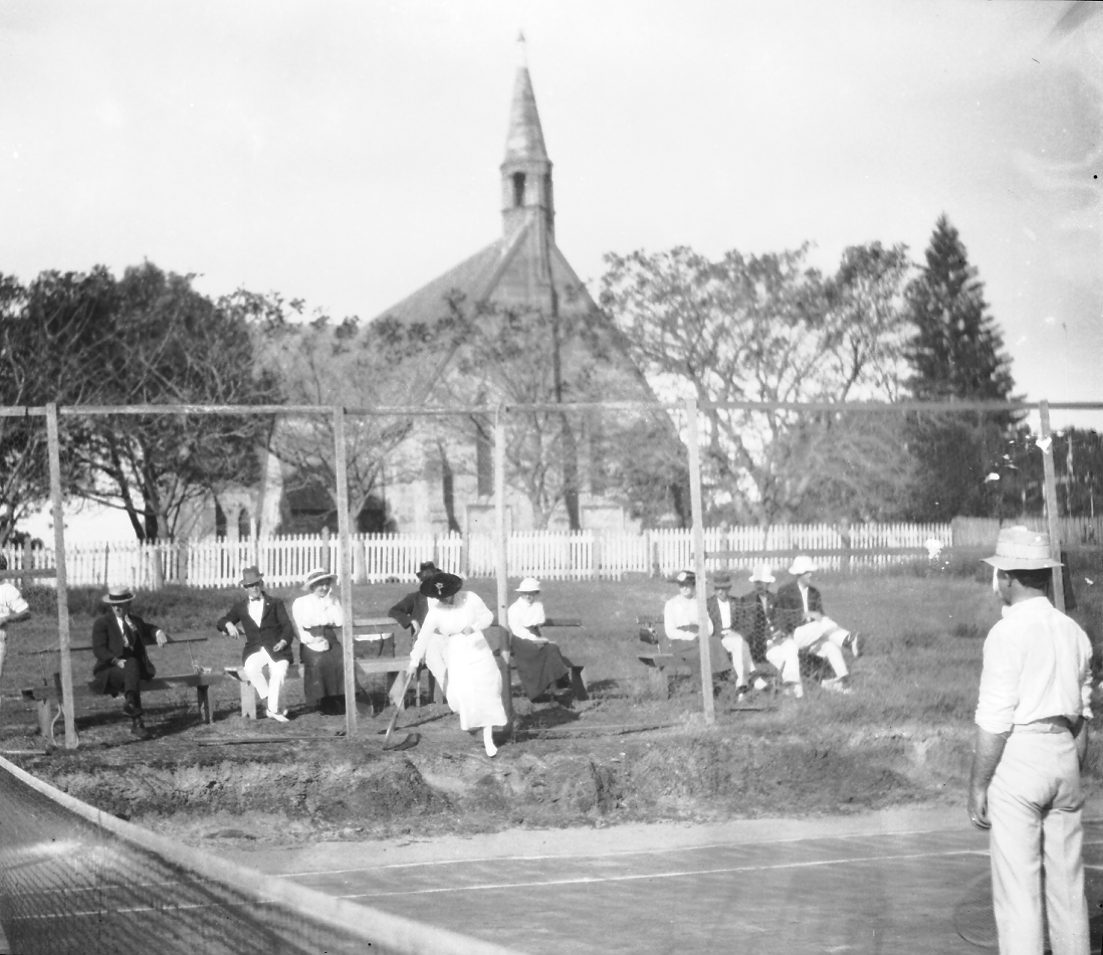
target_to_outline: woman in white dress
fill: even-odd
[[[492,737],[492,727],[505,725],[507,721],[502,699],[501,672],[482,631],[493,623],[493,615],[477,594],[462,590],[462,580],[458,576],[438,571],[422,582],[420,592],[429,599],[430,608],[412,649],[409,666],[413,673],[423,659],[444,691],[448,706],[459,715],[461,728],[467,730],[482,728],[484,746],[488,757],[497,753]]]
[[[299,635],[301,661],[304,665],[304,695],[308,705],[319,707],[324,714],[332,715],[344,713],[344,680],[343,651],[338,636],[343,623],[343,611],[331,589],[337,576],[321,568],[308,573],[303,587],[308,593],[293,602],[291,612]]]

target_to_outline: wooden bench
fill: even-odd
[[[212,723],[209,690],[210,686],[223,682],[224,676],[211,670],[197,665],[197,669],[190,673],[157,676],[141,683],[141,693],[155,692],[190,687],[196,689],[196,700],[200,716],[205,723]],[[54,672],[52,681],[44,681],[41,685],[24,688],[21,692],[23,699],[37,704],[37,715],[41,734],[51,744],[55,743],[53,729],[62,712],[63,694],[60,673]],[[94,682],[90,680],[82,683],[73,682],[73,700],[99,698],[105,695],[93,690]],[[207,632],[191,631],[170,638],[167,646],[208,641]],[[70,646],[70,652],[92,652],[92,644]],[[55,647],[35,653],[48,653],[59,652]]]
[[[353,619],[354,661],[358,675],[366,676],[404,673],[409,666],[410,656],[356,658],[356,644],[368,641],[379,635],[392,636],[398,625],[394,618],[379,616]],[[242,718],[256,719],[257,709],[257,699],[255,690],[245,675],[243,666],[224,667],[226,675],[239,683]],[[284,681],[303,679],[303,664],[291,664]],[[419,680],[417,699],[419,707],[421,702]]]
[[[581,701],[589,700],[589,696],[583,676],[585,665],[573,662],[570,667],[571,691],[574,699]],[[574,628],[583,626],[580,618],[557,617],[546,619],[540,630],[551,628]],[[494,653],[499,656],[506,636],[506,629],[498,625],[492,625],[491,629],[497,631],[499,649]],[[511,659],[510,672],[510,683],[511,687],[515,685],[516,666]]]
[[[664,636],[660,636],[658,629],[661,624],[652,617],[637,617],[639,628],[640,648],[637,653],[637,659],[647,667],[649,680],[653,689],[665,696],[669,696],[671,677],[680,669],[688,671],[691,677],[699,678],[700,665],[699,660],[688,660],[685,656],[671,652],[667,647],[669,643]],[[712,660],[714,674],[731,668],[718,665],[718,660]],[[723,659],[726,663],[729,659],[725,651]]]

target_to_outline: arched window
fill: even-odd
[[[512,175],[513,191],[513,204],[515,208],[524,206],[525,190],[525,174],[522,172],[517,172]]]
[[[227,534],[227,522],[226,515],[218,501],[216,499],[215,504],[215,535],[219,538],[225,538]]]
[[[249,513],[246,508],[242,508],[239,513],[238,518],[238,535],[241,540],[249,539],[251,532],[251,527]]]

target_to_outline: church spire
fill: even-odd
[[[517,43],[519,60],[515,78],[504,161],[501,166],[503,224],[505,235],[511,235],[527,220],[530,214],[536,214],[549,234],[553,231],[554,211],[552,193],[551,163],[548,158],[527,63],[527,54],[524,36],[520,33]]]

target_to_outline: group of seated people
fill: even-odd
[[[281,698],[287,673],[294,660],[292,643],[298,639],[305,703],[328,715],[345,712],[345,673],[343,652],[339,637],[344,621],[343,609],[332,591],[337,575],[321,568],[308,572],[302,588],[307,593],[294,601],[289,612],[283,601],[266,593],[260,569],[247,566],[239,583],[246,593],[215,624],[217,630],[243,640],[242,673],[255,690],[269,720],[286,723],[290,718]],[[423,664],[430,670],[465,730],[482,729],[486,754],[494,756],[493,727],[506,725],[500,671],[483,631],[493,623],[493,615],[476,593],[464,591],[462,578],[439,570],[431,561],[424,561],[417,572],[419,588],[390,608],[389,615],[410,632],[414,641],[406,680],[400,686],[394,674],[388,674],[388,689],[402,692],[393,702],[401,706],[406,687]],[[94,656],[93,685],[98,692],[124,697],[124,713],[133,719],[133,734],[146,739],[140,685],[156,675],[145,646],[168,643],[167,632],[130,611],[135,595],[126,588],[114,588],[102,599],[108,610],[94,621],[92,639]],[[512,655],[525,694],[531,699],[570,687],[570,661],[539,632],[546,621],[538,581],[526,577],[517,588],[518,598],[508,610]],[[358,655],[395,657],[394,635],[378,634],[359,640]]]
[[[799,698],[805,696],[799,656],[802,649],[828,662],[834,675],[821,681],[825,688],[844,693],[851,693],[850,672],[843,652],[846,648],[855,659],[861,654],[858,635],[847,630],[825,615],[820,591],[810,583],[817,568],[809,556],[796,556],[788,571],[792,579],[774,593],[768,587],[776,581],[768,565],[758,565],[748,579],[754,589],[738,599],[731,598],[732,578],[728,572],[717,574],[713,581],[714,592],[706,601],[712,668],[714,675],[730,669],[735,673],[737,699],[767,685],[762,673],[764,663],[777,675],[786,694]],[[679,585],[679,593],[667,601],[664,610],[664,631],[671,653],[687,658],[697,655],[699,642],[695,573],[683,570],[672,580]]]

